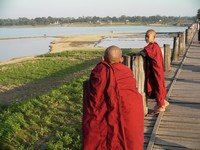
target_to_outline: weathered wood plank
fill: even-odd
[[[199,101],[199,97],[194,98],[190,98],[186,97],[188,98],[183,97],[179,97],[175,96],[174,98],[174,96],[170,96],[170,99],[173,100],[173,101],[179,103],[177,102],[185,103],[183,102],[190,103],[195,103],[199,104],[200,100]]]
[[[180,141],[178,140],[184,141],[197,142],[199,142],[199,139],[191,138],[182,137],[170,136],[161,135],[157,135],[158,138],[161,139],[169,140],[176,141]]]
[[[200,93],[198,93],[195,91],[196,92],[192,91],[191,92],[189,96],[188,93],[183,93],[187,91],[182,91],[184,92],[172,92],[171,97],[175,96],[179,98],[183,98],[181,97],[188,98],[198,98],[199,100],[200,94]]]
[[[195,130],[192,128],[181,128],[179,127],[171,128],[164,126],[160,126],[159,129],[158,133],[165,132],[173,132],[174,134],[179,133],[190,135],[190,136],[194,135],[197,136],[195,135],[200,135],[200,130]],[[197,137],[200,138],[200,136]]]
[[[177,83],[176,86],[182,86],[190,88],[188,87],[193,86],[199,87],[200,85],[199,86],[200,82],[199,80],[192,80],[186,79],[188,80],[184,79],[177,79]]]
[[[175,141],[174,139],[162,138],[158,137],[157,139],[156,137],[156,141],[155,143],[156,145],[161,147],[165,146],[169,147],[173,147],[173,150],[176,150],[177,148],[190,149],[194,149],[198,150],[200,146],[200,142],[194,142],[181,139],[183,138],[178,139],[178,137]]]
[[[175,109],[170,106],[170,108],[167,108],[165,115],[167,116],[167,114],[174,116],[176,116],[176,113],[178,117],[178,114],[183,114],[188,113],[188,115],[189,117],[194,116],[196,116],[196,114],[199,114],[199,106],[190,107],[186,107],[181,109]]]
[[[196,124],[200,124],[200,119],[194,118],[190,118],[193,116],[189,117],[186,118],[185,116],[184,118],[182,117],[170,116],[172,117],[163,117],[162,120],[165,121],[176,122],[187,123]]]
[[[191,92],[190,93],[191,95],[196,94],[200,95],[200,92],[197,90],[195,90],[189,89],[190,90],[188,91],[188,89],[176,89],[177,90],[172,90],[172,91],[171,95],[175,94],[174,95],[178,94],[181,95],[179,94],[188,95],[188,92]]]
[[[200,80],[200,75],[198,74],[194,75],[184,74],[186,75],[182,74],[181,74],[178,79],[178,80],[182,80],[187,78],[187,80],[192,80],[195,81],[193,80],[198,81]]]
[[[172,146],[160,145],[154,145],[153,149],[156,150],[188,150],[186,148],[182,147],[183,148],[179,147],[175,146],[176,147]]]
[[[145,133],[150,133],[148,134],[152,133],[153,129],[153,127],[145,127],[144,130]]]
[[[172,131],[172,132],[160,130],[157,132],[157,135],[161,135],[170,136],[177,137],[192,138],[199,139],[200,142],[200,138],[199,133],[195,133],[181,132]]]
[[[196,85],[198,86],[192,85],[190,86],[182,85],[177,86],[179,85],[174,85],[173,90],[180,89],[188,89],[188,91],[193,90],[197,91],[198,90],[199,91],[200,90],[200,86]]]
[[[191,47],[187,49],[186,53],[181,61],[172,64],[173,66],[170,72],[165,73],[165,82],[167,86],[168,90],[168,94],[167,95],[169,99],[170,105],[164,113],[159,114],[159,118],[156,122],[151,137],[147,146],[147,150],[158,149],[170,149],[174,150],[175,149],[179,150],[186,149],[200,149],[200,98],[200,55],[200,51],[199,46],[192,47],[192,44]],[[170,82],[173,75],[175,75],[174,80]]]
[[[168,128],[177,129],[178,128],[187,130],[185,129],[194,129],[192,130],[196,129],[199,130],[200,126],[195,124],[184,124],[181,122],[176,122],[162,121],[162,123],[160,125],[161,128]]]
[[[194,118],[198,118],[199,119],[200,118],[200,114],[196,111],[192,112],[194,111],[189,112],[185,112],[185,110],[182,111],[178,109],[175,110],[177,111],[165,111],[168,113],[165,113],[164,117],[169,117],[173,116],[182,117],[191,117],[192,116]]]

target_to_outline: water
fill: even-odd
[[[31,28],[33,27],[25,28],[20,28],[8,27],[0,28],[0,38],[5,38],[29,36],[41,36],[45,35],[49,36],[68,35],[85,34],[89,34],[108,33],[112,32],[115,33],[142,33],[147,32],[145,31],[149,29],[153,29],[157,32],[171,32],[186,31],[184,30],[188,27],[177,27],[171,26],[167,27],[147,26],[106,26],[102,27],[37,27]]]
[[[147,44],[144,39],[145,38],[106,38],[101,41],[101,42],[94,46],[97,47],[109,47],[111,45],[115,45],[121,48],[142,48],[146,46]],[[156,38],[156,42],[159,43],[160,48],[161,46],[162,48],[164,44],[169,44],[171,48],[173,45],[173,38],[168,37],[164,38],[158,38],[160,37]]]
[[[188,27],[168,27],[136,26],[111,26],[107,27],[32,27],[24,28],[6,27],[0,28],[0,38],[7,38],[24,37],[45,36],[43,35],[50,36],[75,35],[82,34],[88,34],[109,33],[111,32],[116,33],[142,33],[147,32],[145,31],[149,29],[153,29],[159,32],[180,32],[185,31]],[[50,42],[54,40],[54,38],[30,38],[26,39],[20,39],[4,40],[0,40],[0,62],[14,58],[43,54],[49,52],[49,48]],[[114,44],[122,48],[133,48],[144,47],[145,43],[144,38],[121,38],[115,39],[117,38],[105,39],[96,46],[102,47],[106,47]],[[161,41],[165,40],[164,44],[169,44],[165,41],[171,41],[165,37],[164,39],[160,39]],[[156,41],[160,44],[160,41]]]
[[[0,61],[5,61],[14,58],[16,58],[28,56],[33,56],[46,53],[49,51],[49,43],[55,38],[33,38],[29,39],[23,39],[5,40],[0,40]]]

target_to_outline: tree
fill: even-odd
[[[197,14],[197,19],[200,20],[200,9],[198,9]]]
[[[86,16],[78,17],[77,19],[69,17],[63,18],[65,17],[59,18],[47,17],[38,17],[34,19],[23,18],[13,19],[0,19],[0,26],[4,26],[23,25],[47,25],[56,23],[56,24],[75,23],[79,22],[80,23],[105,23],[109,24],[122,22],[125,23],[138,23],[142,24],[157,23],[161,23],[174,25],[178,23],[179,24],[190,24],[197,20],[195,20],[195,18],[200,20],[200,8],[197,12],[197,16],[191,17],[183,17],[167,16],[169,17],[159,15],[146,17],[147,16],[127,16],[123,15],[119,17],[112,17],[106,16],[108,17],[101,17],[103,18],[96,16],[92,17],[90,16],[84,17]]]

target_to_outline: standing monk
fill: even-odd
[[[149,44],[145,47],[144,48],[144,52],[142,52],[143,56],[147,56],[147,91],[150,98],[155,98],[157,102],[158,108],[153,112],[157,113],[165,111],[165,109],[169,104],[170,103],[165,100],[166,96],[165,80],[164,75],[164,66],[162,53],[160,47],[154,40],[156,36],[156,32],[153,30],[148,30],[145,35],[145,41]]]
[[[122,64],[123,59],[122,54],[122,50],[115,46],[109,46],[106,50],[103,58],[101,62],[92,70],[89,81],[89,85],[84,92],[83,113],[83,144],[83,150],[142,150],[144,141],[144,113],[142,97],[138,92],[136,88],[136,81],[133,75],[131,70],[126,66]]]

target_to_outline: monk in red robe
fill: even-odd
[[[122,54],[122,50],[115,46],[111,46],[106,49],[103,59],[92,71],[90,77],[88,86],[84,92],[83,113],[83,121],[82,126],[83,134],[83,141],[82,145],[84,150],[142,150],[144,141],[144,113],[142,97],[138,92],[136,85],[136,81],[131,70],[126,66],[122,64],[123,59]]]
[[[170,103],[165,100],[166,98],[166,91],[164,73],[164,66],[162,53],[159,45],[154,40],[156,36],[156,32],[153,30],[149,30],[146,32],[145,39],[147,43],[149,43],[144,49],[145,53],[142,54],[146,56],[147,56],[147,91],[150,98],[155,98],[157,102],[158,108],[153,112],[157,113],[165,111],[165,109],[169,104]]]

